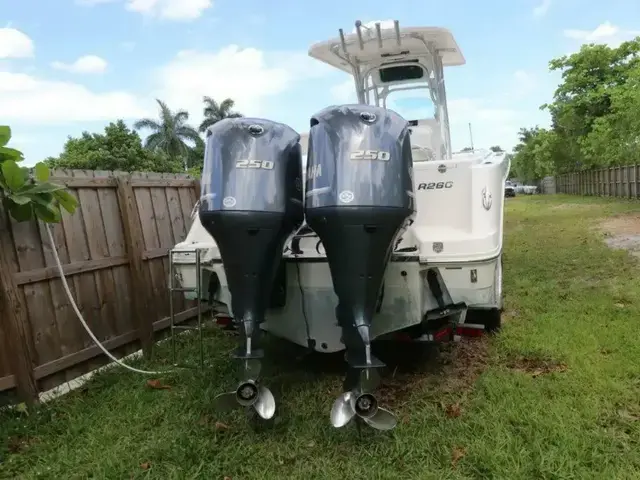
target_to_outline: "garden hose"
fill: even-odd
[[[155,375],[169,373],[177,370],[151,371],[143,370],[127,365],[110,353],[96,337],[93,333],[83,317],[73,297],[67,282],[60,260],[51,230],[50,224],[46,223],[45,224],[52,249],[57,268],[59,272],[61,280],[67,296],[79,320],[88,334],[96,345],[101,349],[103,353],[113,361],[122,367],[134,372],[147,375]]]

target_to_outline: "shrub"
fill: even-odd
[[[11,127],[0,125],[0,195],[5,209],[18,222],[28,221],[35,217],[47,223],[58,223],[61,218],[61,207],[70,213],[74,212],[77,206],[77,199],[67,191],[65,186],[49,182],[50,171],[46,164],[39,162],[31,169],[18,165],[24,158],[22,151],[6,146],[11,138]]]

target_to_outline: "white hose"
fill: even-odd
[[[68,298],[78,318],[86,331],[97,346],[101,349],[104,354],[116,363],[129,370],[137,373],[154,375],[163,374],[175,371],[176,370],[154,371],[148,371],[135,368],[124,363],[110,353],[96,337],[93,333],[80,312],[76,303],[73,298],[64,274],[63,268],[60,261],[49,223],[45,223],[57,268],[59,272],[61,280]]]

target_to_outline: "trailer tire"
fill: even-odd
[[[501,310],[497,309],[490,309],[482,312],[482,320],[480,323],[484,325],[485,332],[490,333],[495,333],[499,331],[501,327]]]
[[[478,308],[476,309],[471,309],[468,311],[465,323],[479,324],[484,326],[484,331],[490,334],[498,332],[501,328],[501,310],[497,308],[485,308],[487,309]]]

